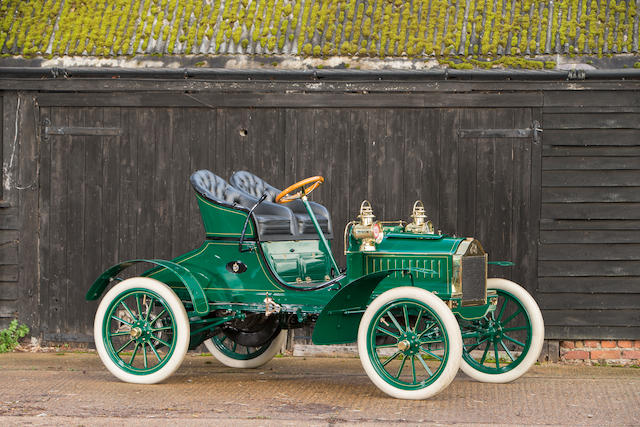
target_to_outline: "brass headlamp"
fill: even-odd
[[[375,217],[370,203],[368,200],[364,200],[361,204],[359,218],[360,222],[353,225],[351,233],[354,238],[362,241],[360,247],[360,251],[368,251],[375,250],[375,244],[381,242],[383,238],[383,230],[381,224],[378,222],[373,222]]]
[[[419,199],[413,204],[413,211],[411,217],[413,221],[405,226],[405,231],[407,232],[424,234],[425,233],[434,233],[432,222],[425,219],[427,218],[423,204]]]

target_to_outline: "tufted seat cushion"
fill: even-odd
[[[190,178],[190,181],[195,190],[200,194],[211,201],[236,208],[240,208],[251,209],[259,199],[249,195],[235,188],[220,177],[208,170],[200,170],[193,173]],[[286,208],[273,204],[267,205],[263,202],[254,211],[253,215],[257,225],[259,236],[281,235],[292,235],[294,219],[292,213]]]
[[[236,188],[245,193],[254,197],[259,197],[263,194],[267,194],[267,200],[273,202],[281,190],[274,187],[259,177],[247,171],[239,171],[234,173],[230,179],[230,183]],[[280,206],[285,206],[292,211],[295,219],[295,231],[296,235],[306,238],[312,238],[317,235],[313,223],[306,210],[301,200],[297,200]],[[330,217],[329,213],[325,207],[317,203],[310,202],[311,207],[322,230],[326,237],[332,238],[332,231]]]

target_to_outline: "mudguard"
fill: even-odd
[[[400,271],[406,273],[410,277],[409,272],[432,274],[434,270],[417,268],[404,268],[379,271],[363,276],[348,283],[329,301],[320,314],[315,326],[312,338],[313,343],[320,345],[350,343],[356,341],[359,324],[368,304],[372,294],[381,281],[391,274]]]
[[[184,285],[187,289],[194,307],[195,312],[199,315],[207,315],[210,311],[208,301],[204,291],[201,285],[193,274],[186,268],[176,263],[169,261],[157,259],[137,259],[123,262],[113,266],[106,270],[91,286],[86,295],[86,300],[95,300],[99,298],[113,278],[125,269],[140,263],[151,263],[165,268],[173,273]]]

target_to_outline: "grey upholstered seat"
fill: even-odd
[[[208,170],[199,170],[192,174],[190,180],[192,185],[197,192],[211,201],[234,208],[239,208],[250,209],[257,203],[258,198],[252,197],[228,184],[225,180]],[[261,238],[273,235],[288,235],[293,237],[293,226],[295,222],[293,215],[289,209],[278,205],[261,203],[254,211],[253,215],[257,224],[258,232]]]
[[[250,196],[259,197],[263,194],[267,194],[267,201],[274,202],[276,197],[281,191],[268,183],[259,177],[247,171],[239,171],[234,173],[230,179],[230,183],[236,188]],[[291,210],[295,218],[295,233],[299,236],[310,237],[317,234],[312,222],[301,200],[297,200],[283,205]],[[329,212],[324,206],[314,202],[310,202],[311,207],[323,232],[327,238],[332,238],[332,230]]]

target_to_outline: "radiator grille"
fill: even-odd
[[[446,257],[417,257],[405,256],[401,257],[379,256],[368,256],[366,259],[366,269],[365,274],[371,273],[384,270],[411,268],[418,268],[432,270],[435,272],[429,274],[421,273],[414,274],[416,279],[444,279],[448,280],[448,261]],[[402,278],[402,272],[395,272],[389,276],[393,278]]]
[[[480,256],[466,256],[462,257],[462,281],[463,305],[486,304],[486,270],[487,266],[485,254]]]

